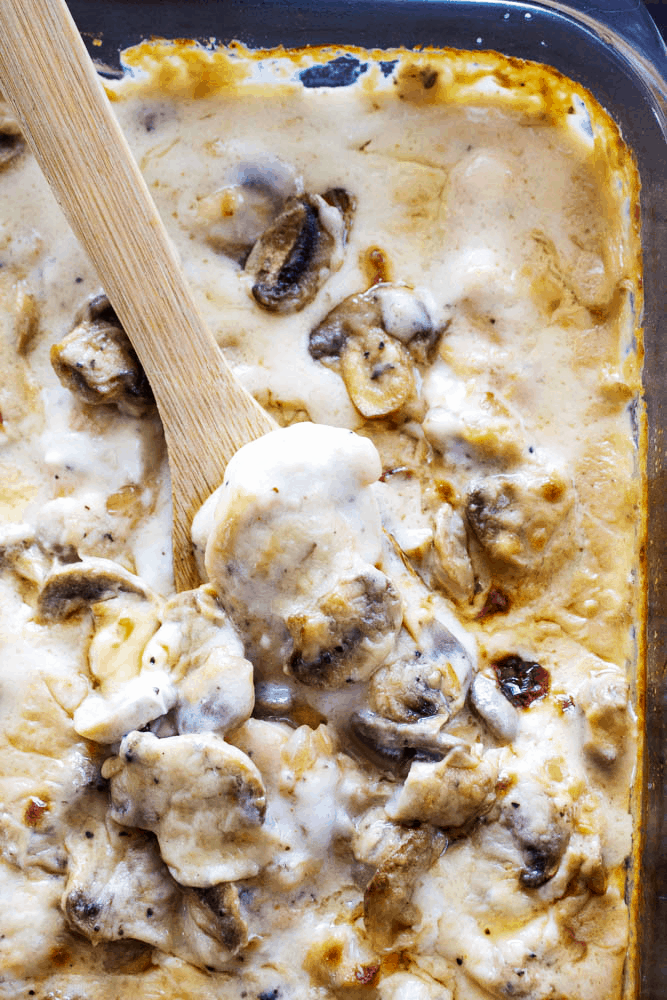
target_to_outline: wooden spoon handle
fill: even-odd
[[[240,446],[276,427],[271,419],[235,380],[203,320],[181,272],[179,260],[117,122],[81,38],[63,0],[0,0],[0,79],[3,92],[13,106],[26,137],[71,226],[93,262],[107,294],[133,344],[151,383],[165,428],[170,462],[174,508],[174,565],[178,590],[195,582],[189,533],[193,514],[210,492],[220,484],[227,461]]]

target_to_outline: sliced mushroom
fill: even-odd
[[[429,667],[428,675],[430,686],[440,688],[450,718],[463,708],[472,677],[475,658],[474,646],[442,598],[428,589],[422,580],[407,562],[391,537],[387,534],[383,554],[383,564],[401,596],[403,604],[403,616],[402,651],[406,649],[401,659],[408,664],[414,661],[416,651]],[[400,671],[395,680],[400,680]]]
[[[322,688],[338,687],[349,681],[365,679],[387,654],[401,621],[402,609],[400,598],[389,578],[379,570],[370,567],[350,578],[340,580],[332,590],[320,598],[314,611],[306,615],[292,615],[285,621],[291,637],[293,651],[289,660],[289,672],[301,682],[310,686]]]
[[[342,189],[333,189],[322,196],[310,195],[288,199],[281,214],[256,242],[246,262],[245,269],[254,279],[252,294],[259,305],[272,312],[288,313],[300,310],[312,300],[331,273],[339,268],[342,262],[342,248],[346,240],[354,207],[353,198]]]
[[[442,726],[462,705],[461,686],[466,683],[472,668],[468,655],[456,638],[436,618],[419,629],[417,641],[404,632],[402,646],[409,650],[393,662],[380,668],[371,678],[368,691],[369,703],[374,710],[388,719],[403,723],[410,723],[437,715]]]
[[[145,942],[165,953],[174,955],[198,967],[219,971],[228,967],[230,960],[244,948],[248,940],[247,925],[241,913],[236,888],[231,884],[200,891],[185,888],[174,881],[160,857],[156,841],[150,835],[136,830],[128,831],[108,818],[105,823],[88,818],[83,827],[67,837],[66,845],[69,856],[68,875],[62,898],[62,907],[69,925],[94,943],[132,939]]]
[[[39,595],[36,619],[44,624],[62,621],[98,602],[108,600],[120,594],[135,594],[145,598],[153,597],[141,579],[110,560],[91,557],[79,562],[57,568],[48,576]]]
[[[473,680],[470,691],[470,702],[477,713],[484,721],[495,738],[502,743],[510,743],[516,739],[519,729],[519,714],[514,706],[503,696],[494,680],[483,674],[477,674]]]
[[[159,670],[146,670],[122,684],[117,689],[103,694],[93,691],[84,700],[75,711],[73,721],[75,731],[83,737],[105,745],[116,743],[128,732],[141,728],[163,716],[173,708],[178,698],[177,690],[168,675]]]
[[[433,666],[429,658],[423,655],[422,650],[416,649],[410,658],[402,658],[388,665],[379,668],[373,675],[369,683],[368,695],[369,703],[375,712],[387,719],[402,723],[414,723],[421,719],[439,715],[449,719],[449,713],[445,697],[440,686],[441,675]]]
[[[573,491],[559,474],[555,473],[532,475],[524,474],[493,476],[472,485],[468,495],[466,511],[468,522],[484,550],[491,559],[502,565],[523,571],[529,571],[543,564],[549,553],[552,540],[573,506]]]
[[[223,648],[217,648],[210,653],[203,664],[188,674],[179,686],[178,701],[175,713],[176,726],[179,734],[188,733],[215,732],[222,735],[242,724],[252,713],[254,705],[253,665],[243,657],[230,654]]]
[[[400,828],[400,843],[383,858],[364,893],[364,925],[373,945],[379,949],[390,949],[397,935],[411,926],[420,918],[419,910],[411,903],[417,880],[431,868],[447,846],[447,839],[443,832],[430,826],[424,826],[414,829]]]
[[[138,358],[116,315],[105,296],[97,296],[86,308],[85,315],[63,340],[51,347],[51,363],[60,381],[84,402],[91,405],[114,404],[123,412],[136,416],[142,415],[153,402],[152,391]]]
[[[224,186],[212,192],[197,197],[186,210],[186,216],[194,211],[197,232],[203,227],[206,240],[216,250],[243,264],[254,244],[280,213],[287,198],[296,194],[296,179],[294,170],[291,166],[275,157],[262,154],[250,161],[244,161],[231,171]]]
[[[6,168],[25,151],[25,143],[18,124],[16,120],[9,110],[8,105],[0,98],[0,173]]]
[[[571,834],[571,802],[567,801],[562,794],[557,794],[534,778],[523,777],[509,791],[502,805],[501,820],[511,831],[523,854],[524,865],[519,874],[519,882],[526,890],[541,887],[556,874],[569,842]]]
[[[261,848],[255,837],[264,820],[266,808],[265,790],[260,772],[246,755],[213,733],[190,734],[158,739],[151,733],[132,732],[122,740],[118,756],[105,761],[101,774],[110,781],[111,816],[118,823],[153,831],[157,836],[162,857],[174,877],[182,884],[203,888],[256,875],[261,867],[256,848]]]
[[[460,745],[453,747],[439,762],[419,761],[413,762],[405,782],[386,806],[387,816],[400,823],[423,822],[448,829],[454,829],[462,827],[489,810],[495,800],[495,788],[498,772],[498,767],[493,750],[483,755],[477,749]]]
[[[348,337],[342,349],[340,359],[341,373],[351,400],[362,415],[367,418],[385,417],[402,409],[410,402],[416,401],[417,391],[414,373],[407,350],[402,344],[382,331],[373,328],[362,335]]]
[[[430,360],[444,329],[435,325],[425,304],[412,290],[403,286],[386,283],[374,286],[365,292],[351,295],[334,308],[311,333],[309,339],[309,352],[314,360],[331,362],[340,359],[348,338],[382,337],[383,333],[406,347],[413,359],[421,363]]]
[[[365,744],[383,751],[401,751],[407,749],[414,750],[433,758],[440,759],[454,748],[466,747],[464,741],[444,731],[444,727],[449,719],[449,715],[423,718],[416,722],[407,723],[390,720],[367,709],[355,712],[351,717],[352,732]]]

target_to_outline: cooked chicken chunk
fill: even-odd
[[[259,771],[247,756],[212,733],[190,734],[158,739],[153,734],[134,732],[123,738],[118,756],[105,761],[102,773],[110,781],[111,815],[119,824],[153,831],[157,836],[162,857],[175,879],[185,885],[207,887],[255,875],[259,870],[258,851],[253,851],[253,839],[264,820],[266,805],[264,785]]]
[[[544,565],[559,542],[565,545],[568,540],[560,537],[562,527],[572,508],[574,499],[572,488],[559,473],[553,472],[533,475],[526,473],[494,476],[472,484],[467,501],[467,520],[489,558],[501,567],[528,572]]]
[[[83,828],[68,835],[66,842],[69,859],[68,876],[62,899],[62,906],[70,925],[94,943],[135,938],[202,968],[222,971],[247,942],[247,926],[241,914],[236,891],[232,885],[221,886],[199,893],[178,884],[169,873],[160,856],[156,842],[150,835],[134,830],[129,832],[109,819],[104,823],[88,818]]]
[[[143,654],[143,670],[159,668],[169,672],[178,687],[175,721],[178,733],[213,731],[221,735],[241,724],[251,715],[254,703],[253,667],[243,656],[243,646],[208,585],[176,595],[167,602],[162,617],[162,625],[148,643]]]
[[[385,821],[375,819],[355,841],[355,856],[377,866],[364,894],[364,922],[366,931],[376,948],[385,950],[391,947],[398,935],[413,925],[419,919],[419,912],[411,901],[417,879],[429,870],[447,846],[447,840],[442,831],[427,825],[412,829],[387,822],[385,816]]]
[[[243,635],[247,655],[261,672],[284,670],[305,684],[325,688],[338,687],[348,681],[364,679],[388,656],[401,623],[401,602],[392,582],[378,566],[381,560],[381,529],[375,499],[368,487],[380,476],[380,460],[372,443],[347,431],[301,423],[268,435],[244,447],[230,463],[213,505],[202,509],[193,529],[195,542],[203,548],[206,535],[206,569],[222,603]]]
[[[387,814],[393,820],[404,823],[423,822],[446,828],[458,828],[487,811],[493,805],[498,769],[493,751],[483,755],[476,749],[457,746],[451,749],[440,762],[416,761],[412,764],[406,781],[387,805]]]
[[[629,708],[629,684],[619,669],[610,665],[601,670],[593,673],[582,685],[576,695],[575,703],[583,709],[586,722],[586,733],[584,741],[584,750],[601,763],[611,764],[621,755],[630,732],[632,723]]]

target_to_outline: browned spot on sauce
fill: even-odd
[[[373,246],[368,248],[360,254],[360,264],[370,285],[377,284],[383,282],[388,282],[392,280],[392,270],[390,262],[385,252],[377,246]]]
[[[69,951],[64,946],[58,946],[51,950],[49,954],[49,958],[53,965],[61,967],[67,964],[71,958]]]
[[[26,825],[34,828],[38,826],[42,819],[44,814],[48,809],[48,804],[41,799],[34,796],[30,798],[24,813],[24,821]]]
[[[541,493],[544,499],[553,503],[558,502],[562,497],[565,491],[565,487],[563,483],[550,481],[542,486]]]
[[[360,966],[355,971],[355,979],[362,985],[370,985],[375,981],[380,967],[379,964],[370,964],[372,965]]]
[[[483,607],[477,616],[477,620],[483,620],[497,614],[506,614],[510,609],[511,603],[509,597],[498,588],[491,588],[488,593]]]
[[[434,481],[435,490],[439,499],[445,503],[454,503],[456,499],[456,492],[452,484],[446,480],[438,479]]]
[[[407,466],[398,466],[394,467],[385,468],[380,476],[380,481],[384,483],[390,478],[396,475],[401,475],[407,478],[414,478],[414,471]]]

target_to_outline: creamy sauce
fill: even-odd
[[[350,87],[305,87],[312,66],[332,52],[248,54],[153,44],[127,52],[128,75],[109,87],[112,103],[168,227],[204,314],[237,376],[285,428],[241,450],[193,527],[203,586],[184,595],[172,594],[168,473],[159,418],[113,360],[121,338],[104,306],[87,306],[99,285],[27,152],[0,170],[0,437],[0,865],[0,996],[108,1000],[132,993],[139,998],[458,1000],[511,997],[621,998],[628,941],[626,863],[632,852],[631,790],[636,760],[634,689],[637,661],[641,478],[637,440],[639,273],[636,173],[615,127],[587,93],[549,69],[485,53],[357,53],[366,68]],[[51,365],[79,356],[62,384]],[[93,398],[101,391],[121,392],[114,404]]]

